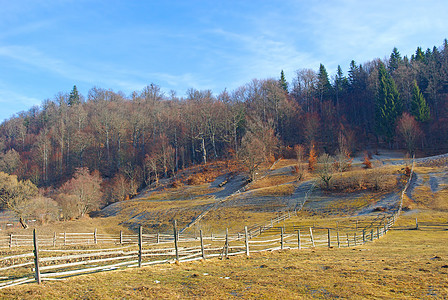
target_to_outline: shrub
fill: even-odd
[[[364,171],[361,175],[360,172],[354,172],[351,174],[347,174],[344,176],[336,176],[332,178],[331,184],[329,187],[330,190],[345,192],[350,192],[364,190],[378,191],[382,192],[394,190],[397,185],[397,178],[394,174],[390,174],[389,170],[378,168],[373,169]]]
[[[365,169],[370,169],[372,168],[372,164],[369,158],[369,154],[368,156],[367,152],[365,152],[363,164]]]

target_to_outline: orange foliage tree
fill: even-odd
[[[312,143],[311,146],[309,154],[309,160],[308,158],[309,165],[309,169],[310,171],[314,171],[316,166],[317,158],[317,152],[316,154],[314,143]]]

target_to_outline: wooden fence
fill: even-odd
[[[19,237],[14,241],[24,243],[17,247],[17,252],[13,255],[0,257],[0,289],[24,283],[57,280],[81,274],[114,270],[120,268],[135,267],[156,264],[202,260],[214,257],[227,258],[231,256],[244,254],[248,256],[252,253],[294,248],[301,249],[320,247],[352,247],[372,241],[381,237],[390,229],[395,219],[391,217],[384,226],[369,230],[345,231],[309,227],[285,231],[283,227],[276,227],[277,231],[250,239],[247,227],[244,234],[231,235],[227,233],[223,235],[204,236],[201,230],[198,237],[180,235],[175,225],[173,235],[155,235],[143,234],[140,226],[139,234],[127,235],[121,234],[117,237],[95,233],[83,234],[64,233],[59,235],[47,236],[38,236],[34,230],[33,239],[29,240],[25,236]],[[106,242],[113,244],[106,248],[97,245]]]
[[[89,233],[60,233],[38,236],[34,229],[33,235],[12,235],[0,237],[0,247],[11,248],[0,253],[11,253],[6,255],[0,255],[0,289],[30,282],[37,282],[62,279],[80,274],[108,271],[120,268],[135,267],[157,264],[203,260],[214,257],[225,258],[235,255],[250,255],[251,253],[284,249],[302,249],[318,247],[353,247],[373,241],[385,235],[394,224],[401,211],[403,198],[412,176],[403,190],[399,209],[380,219],[370,220],[360,226],[356,220],[356,227],[338,225],[334,228],[325,228],[298,226],[279,227],[273,225],[289,218],[291,213],[286,213],[274,219],[265,227],[245,228],[244,234],[229,235],[227,229],[225,235],[204,236],[201,230],[198,237],[179,234],[176,223],[173,224],[173,234],[143,234],[140,226],[138,234],[125,234],[113,235],[101,234],[96,231]],[[102,245],[110,245],[104,249]]]

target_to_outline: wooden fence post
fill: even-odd
[[[331,248],[331,242],[330,229],[329,228],[327,229],[328,235],[328,248]]]
[[[337,240],[338,248],[340,248],[340,240],[339,231],[337,228]]]
[[[41,284],[41,277],[40,279],[39,263],[38,248],[38,244],[36,230],[35,228],[33,231],[33,235],[34,253],[35,273],[35,278],[37,283],[40,284]]]
[[[205,254],[205,252],[203,240],[203,236],[202,229],[198,232],[200,233],[200,237],[201,249],[202,259],[206,260],[204,259],[206,259]]]
[[[175,250],[176,260],[178,263],[179,259],[178,242],[177,226],[177,222],[175,219],[173,222],[174,239]]]
[[[13,235],[14,234],[10,233],[9,240],[9,248],[12,248],[13,242]]]
[[[120,229],[119,238],[119,244],[122,245],[123,243],[123,233]]]
[[[380,234],[379,227],[377,227],[377,239],[381,238],[380,237]]]
[[[301,247],[301,241],[300,234],[300,230],[299,228],[297,232],[298,240],[298,248],[300,251]]]
[[[283,251],[284,247],[284,230],[282,226],[281,228],[281,248]]]
[[[142,245],[143,241],[142,236],[142,227],[140,224],[139,228],[138,241],[138,248],[139,246],[138,255],[138,267],[141,268],[142,262]]]
[[[347,234],[347,247],[350,247],[349,235],[347,232],[346,236]]]
[[[53,238],[53,247],[57,246],[56,245],[56,240],[57,236],[55,231],[54,233]]]
[[[249,249],[249,244],[248,233],[247,226],[245,226],[245,242],[246,252],[246,256],[248,257],[250,256]]]
[[[363,229],[363,243],[365,243],[365,229]]]
[[[354,234],[354,246],[358,245],[357,244],[356,231]]]
[[[95,228],[94,231],[94,244],[97,244],[97,228]]]
[[[314,242],[312,229],[310,226],[310,237],[312,244],[313,247],[315,247],[315,243]]]
[[[225,258],[228,259],[229,257],[228,258],[229,245],[228,232],[228,228],[226,228],[225,244]]]
[[[358,218],[356,221],[356,232],[358,229]]]
[[[416,225],[415,229],[418,230],[419,228],[418,224],[418,220],[419,219],[415,218],[415,223]]]
[[[67,242],[66,237],[66,232],[64,232],[64,246],[66,246],[66,240]]]
[[[370,238],[372,238],[369,240],[373,241],[373,229],[371,229],[371,234]]]
[[[157,244],[161,243],[160,242],[160,234],[161,233],[157,232],[156,239]]]

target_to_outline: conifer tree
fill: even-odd
[[[279,81],[281,86],[286,93],[288,93],[288,82],[287,82],[285,77],[284,72],[285,71],[281,70],[281,76]]]
[[[323,64],[320,64],[320,66],[318,76],[318,85],[319,97],[321,102],[326,98],[330,96],[332,87],[329,81],[328,74]]]
[[[80,103],[80,98],[76,85],[74,85],[72,90],[69,96],[68,104],[69,106],[73,106]]]
[[[356,76],[357,72],[358,74],[359,68],[354,60],[353,59],[350,63],[350,65],[348,73],[348,80],[350,85],[354,85],[356,78]]]
[[[347,79],[343,74],[342,68],[338,64],[337,73],[334,80],[334,87],[336,103],[336,107],[338,111],[338,115],[339,114],[340,106],[340,99],[343,93],[344,88],[348,83]]]
[[[425,99],[417,84],[416,80],[414,80],[413,84],[412,97],[410,111],[417,121],[421,122],[425,122],[429,120],[430,118],[430,111]]]
[[[378,77],[379,82],[377,94],[375,114],[375,119],[376,123],[375,126],[376,131],[379,136],[384,136],[387,142],[391,143],[393,140],[395,129],[395,125],[397,118],[402,114],[402,104],[394,81],[386,70],[384,64],[380,64],[379,68]]]
[[[423,52],[421,47],[417,47],[416,53],[414,57],[413,55],[413,60],[421,62],[424,62],[425,58],[425,56],[424,52]]]
[[[402,61],[401,55],[396,47],[394,47],[392,52],[390,56],[389,63],[389,70],[392,72],[398,69],[398,68]]]

